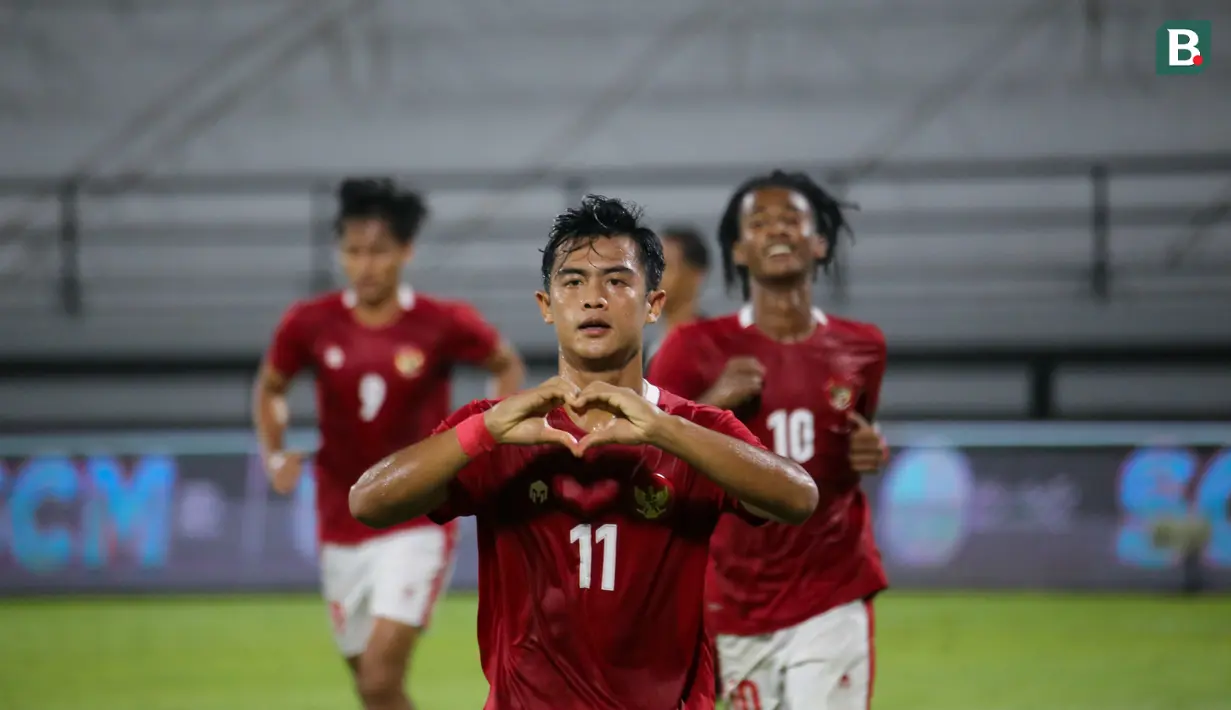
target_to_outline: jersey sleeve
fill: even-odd
[[[861,415],[871,421],[875,419],[878,407],[882,384],[886,368],[887,356],[887,344],[883,333],[876,325],[869,325],[870,335],[874,348],[875,359],[868,364],[866,369],[864,391],[857,408]]]
[[[754,433],[729,411],[700,405],[690,417],[694,424],[744,442],[761,449],[767,448]],[[697,472],[699,486],[703,496],[715,504],[720,513],[733,513],[750,524],[759,525],[768,521],[747,510],[736,497],[727,492],[702,473]]]
[[[449,341],[452,358],[458,361],[477,365],[481,365],[489,360],[498,350],[501,340],[499,332],[490,324],[483,317],[473,306],[463,303],[455,303],[452,308],[451,316],[452,336]]]
[[[494,452],[489,452],[474,458],[461,469],[448,485],[448,495],[444,503],[428,514],[429,519],[438,524],[443,524],[455,518],[475,515],[485,502],[489,500],[497,489]],[[456,411],[437,426],[432,435],[441,434],[454,428],[471,416],[482,413],[493,406],[495,402],[488,400],[476,400]]]
[[[695,344],[687,344],[685,334],[680,328],[669,333],[655,352],[650,364],[647,380],[665,390],[685,399],[695,400],[705,393],[710,385],[701,369],[701,358],[697,357]]]
[[[304,304],[297,304],[286,312],[275,330],[267,356],[268,364],[283,377],[290,378],[309,365],[311,358],[311,346],[309,334],[309,318]]]

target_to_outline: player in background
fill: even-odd
[[[879,470],[884,458],[881,437],[872,427],[885,366],[886,342],[876,326],[827,315],[811,305],[817,268],[833,258],[838,234],[847,227],[840,205],[806,175],[776,172],[747,181],[734,193],[720,222],[719,236],[727,288],[740,284],[746,304],[737,314],[682,326],[669,336],[654,360],[650,380],[670,392],[732,411],[780,455],[796,461],[811,474],[821,494],[816,514],[803,526],[766,525],[756,529],[729,515],[720,520],[712,545],[707,594],[707,617],[716,634],[723,685],[737,710],[867,710],[872,691],[873,661],[871,599],[887,586],[859,476]]]
[[[700,310],[700,296],[710,268],[710,252],[699,230],[683,224],[665,227],[662,236],[665,265],[661,287],[667,295],[660,324],[662,335],[651,340],[646,349],[645,359],[648,364],[665,336],[676,328],[704,317]]]
[[[336,225],[341,260],[350,288],[293,304],[278,326],[255,387],[254,424],[273,488],[284,495],[296,489],[302,470],[302,455],[283,449],[288,417],[285,396],[294,375],[307,368],[315,373],[321,444],[315,458],[322,592],[329,606],[336,643],[353,673],[358,693],[366,710],[406,710],[413,707],[403,687],[414,646],[451,574],[457,528],[453,525],[441,527],[423,517],[409,518],[397,528],[376,531],[353,519],[346,504],[349,488],[369,466],[396,450],[423,439],[450,413],[450,374],[456,364],[478,364],[495,375],[496,391],[506,395],[519,389],[525,373],[520,357],[471,306],[418,294],[401,282],[401,272],[412,256],[415,237],[427,213],[422,197],[388,180],[350,179],[341,184]]]
[[[477,518],[480,556],[479,641],[483,669],[490,686],[486,710],[697,710],[715,705],[710,641],[702,624],[704,575],[711,532],[722,512],[800,524],[814,511],[817,487],[799,465],[769,452],[728,412],[694,404],[647,384],[642,376],[643,327],[657,319],[664,303],[662,246],[657,236],[640,222],[639,213],[614,199],[592,196],[556,219],[541,264],[543,287],[537,297],[544,321],[556,327],[560,374],[542,385],[500,401],[475,401],[449,417],[434,436],[397,453],[371,469],[351,490],[351,510],[358,519],[376,525],[396,524],[426,513],[442,523],[467,514]]]

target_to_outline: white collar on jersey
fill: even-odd
[[[413,289],[407,284],[402,284],[398,286],[397,296],[399,304],[403,311],[409,311],[414,307],[415,301],[415,295]],[[358,302],[356,293],[352,289],[348,289],[343,292],[342,296],[344,305],[348,308],[354,308]]]
[[[746,304],[739,310],[738,315],[739,324],[743,328],[748,328],[754,324],[754,313],[752,304]],[[822,326],[828,326],[828,319],[824,312],[818,307],[814,306],[811,310],[814,320]]]
[[[660,388],[652,384],[647,381],[643,380],[642,396],[648,401],[655,406],[661,406],[661,392]]]

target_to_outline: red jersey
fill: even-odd
[[[813,516],[801,527],[771,523],[754,529],[735,518],[725,515],[715,531],[707,582],[707,611],[715,633],[746,636],[768,633],[791,626],[843,604],[871,596],[888,585],[873,534],[868,503],[860,487],[860,476],[849,467],[848,412],[854,409],[870,420],[876,410],[886,359],[886,342],[878,327],[814,312],[819,326],[807,340],[787,344],[771,339],[753,325],[750,305],[737,314],[693,323],[673,331],[654,358],[649,378],[656,384],[683,397],[697,398],[716,382],[729,359],[740,356],[754,356],[766,369],[762,394],[734,413],[780,455],[796,461],[810,473],[820,490],[820,504]]]
[[[704,576],[711,533],[722,512],[743,510],[723,489],[679,459],[649,446],[608,446],[589,451],[582,460],[559,446],[501,446],[472,460],[451,482],[447,502],[429,516],[441,524],[457,516],[476,515],[479,551],[479,642],[483,669],[491,687],[485,710],[697,710],[714,707],[713,661],[703,619]],[[730,413],[683,400],[647,384],[645,396],[669,413],[760,447],[755,437]],[[496,404],[478,400],[454,414],[438,429],[443,431]],[[580,437],[584,434],[560,408],[547,416],[551,425]]]
[[[287,379],[306,368],[314,370],[321,439],[316,456],[317,506],[320,541],[327,543],[354,544],[392,531],[371,529],[351,517],[348,505],[349,490],[366,469],[394,451],[426,438],[451,410],[450,373],[456,363],[482,364],[498,350],[499,334],[469,305],[426,297],[404,287],[398,291],[403,311],[396,321],[381,327],[364,326],[352,316],[353,296],[348,292],[336,292],[296,303],[285,314],[274,335],[267,362]],[[392,530],[432,523],[421,517]]]

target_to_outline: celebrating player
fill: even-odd
[[[714,682],[709,639],[702,624],[704,575],[711,532],[722,512],[799,524],[814,511],[817,493],[811,478],[796,463],[768,452],[729,412],[694,404],[647,384],[642,377],[643,325],[656,320],[664,303],[662,243],[642,224],[638,212],[613,199],[591,196],[556,219],[542,261],[543,290],[536,294],[544,320],[556,327],[560,374],[539,387],[499,401],[475,401],[452,415],[433,437],[398,452],[371,469],[351,490],[351,511],[362,521],[385,526],[426,513],[441,523],[466,514],[477,516],[480,554],[479,635],[483,669],[491,687],[486,710],[689,710],[714,707]]]
[[[871,598],[886,586],[859,474],[877,471],[883,460],[881,437],[872,427],[885,365],[885,340],[877,327],[827,315],[810,305],[816,268],[832,259],[838,233],[847,227],[839,204],[807,176],[778,172],[750,180],[737,190],[721,219],[719,236],[727,285],[740,284],[747,304],[737,314],[683,326],[670,335],[654,359],[650,380],[668,391],[734,412],[780,455],[800,463],[813,476],[821,495],[816,514],[803,526],[766,525],[755,529],[728,515],[719,523],[712,546],[707,595],[708,618],[715,632],[724,687],[738,710],[865,710],[870,700],[873,669]]]
[[[307,367],[315,371],[321,439],[315,467],[323,594],[329,605],[336,643],[350,667],[366,710],[406,710],[412,707],[404,689],[406,671],[415,643],[451,573],[456,533],[454,524],[442,527],[422,517],[410,518],[396,528],[377,532],[353,519],[346,504],[349,488],[368,467],[390,453],[428,436],[450,411],[450,371],[458,363],[478,364],[495,374],[497,391],[507,395],[519,389],[525,372],[519,356],[471,306],[424,296],[399,283],[401,271],[411,258],[414,238],[427,212],[420,196],[386,180],[349,179],[341,185],[336,223],[342,263],[351,288],[294,304],[278,327],[255,388],[255,424],[271,484],[280,494],[294,490],[301,473],[301,454],[284,451],[283,436],[288,422],[284,396],[294,375]]]
[[[702,235],[694,228],[682,225],[665,227],[662,233],[665,266],[661,287],[667,295],[662,314],[663,337],[677,327],[703,318],[699,305],[701,290],[709,273],[710,255]],[[647,346],[645,357],[648,364],[661,341],[660,337]]]

